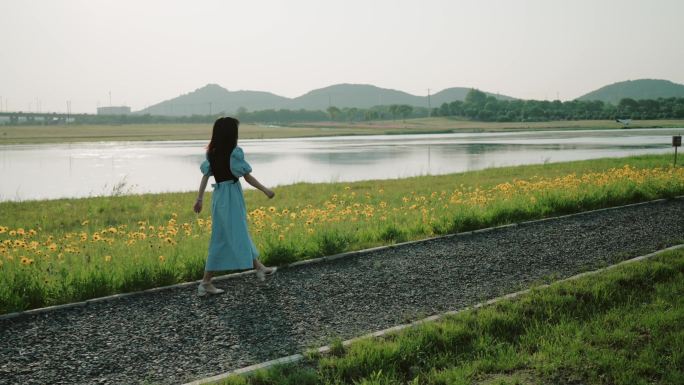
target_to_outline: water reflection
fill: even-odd
[[[553,162],[671,151],[671,135],[681,135],[684,129],[652,129],[650,130],[523,132],[422,135],[404,135],[291,139],[241,141],[256,176],[268,185],[280,185],[301,182],[326,182],[397,178],[428,174],[440,174],[511,165]],[[0,200],[16,200],[76,197],[109,194],[123,183],[122,191],[133,193],[195,190],[201,176],[198,167],[204,158],[205,141],[177,141],[173,142],[110,142],[94,143],[0,146]]]

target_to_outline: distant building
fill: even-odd
[[[97,110],[97,114],[100,115],[129,115],[131,112],[131,108],[127,106],[111,106],[109,107],[98,107]]]

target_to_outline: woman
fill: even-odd
[[[239,120],[224,116],[215,122],[210,143],[207,147],[206,159],[200,167],[203,175],[200,185],[198,197],[193,209],[197,213],[201,212],[203,196],[209,178],[212,174],[216,182],[212,198],[212,232],[204,276],[198,287],[198,296],[209,294],[221,294],[223,290],[216,288],[211,282],[214,272],[219,271],[255,268],[258,280],[264,280],[266,275],[272,275],[276,269],[265,267],[257,258],[259,254],[248,232],[245,203],[239,178],[244,177],[245,181],[261,191],[270,199],[276,194],[264,186],[251,175],[252,167],[245,161],[243,150],[237,146]]]

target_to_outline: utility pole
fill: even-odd
[[[66,103],[67,105],[67,113],[66,124],[70,123],[69,122],[70,117],[71,113],[71,101],[69,100],[68,99]]]

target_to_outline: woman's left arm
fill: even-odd
[[[199,213],[200,213],[202,209],[202,205],[203,197],[208,181],[209,177],[209,175],[204,175],[201,180],[200,186],[199,188],[198,197],[193,207],[194,212]]]
[[[250,174],[246,174],[243,176],[245,181],[254,187],[261,191],[270,199],[271,199],[276,195],[273,191],[268,188],[264,186],[255,178]]]

